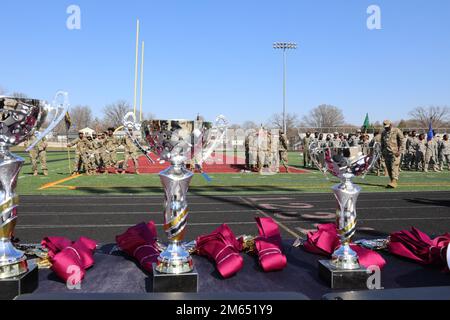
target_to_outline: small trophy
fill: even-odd
[[[191,242],[187,244],[183,242],[188,215],[187,193],[193,174],[186,166],[187,161],[193,167],[200,169],[203,162],[208,159],[219,144],[224,140],[228,124],[226,119],[222,116],[217,117],[214,126],[211,122],[183,120],[152,120],[144,121],[140,124],[136,123],[134,112],[129,112],[124,119],[124,127],[133,131],[141,131],[143,140],[146,147],[145,149],[137,139],[130,135],[134,142],[148,158],[147,151],[151,151],[160,157],[160,160],[169,161],[172,165],[158,174],[165,191],[164,229],[169,241],[168,245],[163,247],[163,251],[160,255],[153,271],[153,291],[168,292],[197,292],[197,276],[189,251],[195,245]]]
[[[0,96],[0,195],[0,208],[1,212],[0,221],[0,299],[11,299],[20,294],[30,293],[36,289],[38,284],[38,272],[36,267],[29,268],[26,256],[23,252],[15,248],[11,241],[17,220],[18,196],[15,191],[20,170],[25,160],[9,152],[10,147],[18,145],[34,135],[34,142],[27,148],[28,152],[61,121],[68,109],[68,93],[58,91],[52,105],[42,100]],[[53,113],[53,117],[49,122],[47,129],[41,133],[37,131],[48,121],[49,113]]]
[[[374,143],[373,146],[364,148],[367,154],[363,154],[359,147],[336,148],[320,145],[316,142],[312,142],[309,147],[311,158],[318,169],[324,173],[329,172],[340,179],[341,183],[334,186],[332,188],[338,203],[336,223],[340,239],[341,245],[332,255],[332,260],[319,260],[319,273],[320,277],[330,284],[331,288],[336,289],[350,289],[367,288],[367,279],[369,275],[366,269],[360,265],[357,254],[350,246],[351,240],[356,230],[356,201],[362,189],[351,181],[354,176],[365,176],[374,165],[378,159],[380,154],[380,143]]]

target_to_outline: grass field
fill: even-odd
[[[48,152],[48,158],[49,176],[40,175],[36,177],[32,176],[29,156],[21,151],[16,153],[23,157],[26,161],[19,178],[18,191],[20,195],[82,195],[109,194],[113,195],[120,194],[161,194],[163,191],[157,174],[139,175],[107,175],[89,176],[83,175],[70,179],[67,152]],[[190,190],[190,194],[209,194],[213,195],[234,194],[270,194],[296,192],[330,192],[330,187],[339,181],[334,177],[328,176],[329,181],[320,173],[315,170],[305,174],[281,174],[269,176],[251,173],[227,174],[209,174],[213,179],[211,183],[206,182],[201,175],[197,174],[193,178]],[[450,171],[437,173],[407,172],[401,172],[399,188],[393,191],[417,191],[450,190]],[[385,186],[388,182],[388,178],[369,175],[364,179],[357,178],[353,180],[362,187],[364,192],[381,192],[386,191]],[[298,153],[292,151],[289,156],[291,166],[301,168],[300,164],[302,160]],[[67,177],[70,180],[64,181]]]

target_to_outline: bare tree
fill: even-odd
[[[269,120],[268,121],[267,126],[274,128],[283,129],[283,114],[281,113],[276,113],[278,114],[273,114]],[[288,133],[293,130],[296,131],[296,127],[298,126],[298,117],[296,114],[292,113],[287,113],[286,116],[286,125]]]
[[[92,111],[90,106],[83,106],[80,105],[70,108],[69,113],[71,124],[70,132],[77,131],[81,130],[87,127],[91,127],[93,124],[93,120]],[[67,129],[65,120],[64,119],[55,127],[54,132],[59,135],[67,135]]]
[[[120,100],[112,104],[107,105],[103,110],[104,112],[104,122],[108,127],[112,127],[116,128],[122,126],[123,124],[123,119],[126,114],[131,110],[131,107],[129,103],[123,100]]]
[[[335,106],[330,105],[322,104],[310,111],[309,115],[303,117],[303,122],[309,127],[319,128],[326,127],[335,127],[344,125],[345,121],[342,110]]]
[[[233,124],[229,126],[228,129],[237,130],[243,128],[238,124]]]
[[[294,141],[297,137],[298,128],[299,124],[298,117],[295,113],[287,113],[286,116],[286,126],[287,130],[286,134],[289,141]],[[273,114],[269,119],[266,125],[268,128],[277,129],[283,130],[283,116],[282,112],[277,114]]]
[[[439,127],[444,126],[445,122],[449,120],[450,113],[450,109],[446,106],[442,107],[443,106],[430,106],[426,107],[418,107],[409,112],[409,115],[421,125],[422,127],[427,128],[431,120],[432,127]]]
[[[91,107],[89,106],[76,106],[72,108],[71,108],[70,112],[69,112],[72,124],[76,130],[80,130],[91,126],[93,118],[92,113]]]
[[[258,127],[258,126],[255,122],[251,121],[245,121],[242,126],[243,129],[246,130],[253,129],[257,129]]]
[[[91,128],[97,132],[97,133],[105,131],[107,129],[103,121],[97,117],[95,117],[91,124]]]

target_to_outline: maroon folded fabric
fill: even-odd
[[[116,236],[116,242],[120,249],[130,256],[136,259],[143,269],[152,273],[152,264],[157,262],[157,259],[160,253],[156,245],[157,233],[155,225],[153,221],[148,222],[150,223],[141,223],[128,229],[126,232],[120,235]]]
[[[433,239],[432,239],[425,233],[416,228],[412,227],[410,231],[405,230],[393,233],[390,236],[390,240],[388,246],[389,251],[394,254],[407,258],[424,265],[431,265],[444,266],[448,268],[449,261],[447,261],[447,253],[450,241],[450,234],[446,233]]]
[[[69,239],[62,237],[45,237],[41,243],[43,247],[48,249],[49,259],[52,265],[51,270],[61,279],[73,285],[77,285],[84,279],[87,269],[93,266],[94,262],[93,255],[97,244],[94,240],[84,237],[80,237],[77,241],[73,242]]]
[[[41,245],[44,247],[48,249],[49,258],[50,257],[67,247],[73,244],[72,240],[69,239],[64,237],[60,237],[54,236],[56,237],[46,237],[41,241]]]
[[[340,244],[340,243],[335,224],[329,223],[331,224],[322,224],[317,226],[317,232],[309,232],[307,235],[307,240],[303,243],[303,247],[309,252],[326,256],[330,256],[336,249]]]
[[[334,251],[339,248],[340,244],[339,238],[335,224],[322,224],[317,227],[317,231],[308,233],[306,241],[302,244],[304,249],[309,252],[330,257]],[[360,265],[367,267],[376,265],[381,269],[385,266],[386,262],[382,256],[376,252],[366,248],[365,248],[352,244],[350,246],[358,255]]]
[[[255,245],[261,267],[266,272],[282,270],[287,266],[287,258],[282,252],[282,241],[278,226],[272,218],[268,217],[257,217],[256,220],[259,232],[259,236],[255,240]]]
[[[242,249],[242,244],[237,239],[229,227],[224,223],[209,235],[199,236],[196,241],[197,245],[197,254],[208,258],[216,262],[216,268],[223,278],[228,278],[232,276],[242,269],[243,265],[243,259],[239,253]]]

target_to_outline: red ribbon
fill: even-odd
[[[157,233],[155,225],[151,220],[148,224],[142,223],[130,228],[123,234],[116,236],[116,242],[120,249],[130,256],[134,257],[138,261],[142,268],[150,272],[153,271],[152,264],[157,262],[157,259],[160,253],[156,245]]]
[[[226,224],[223,224],[210,234],[209,235],[199,236],[196,241],[197,243],[197,253],[202,256],[205,256],[216,262],[216,268],[223,278],[228,278],[232,276],[242,269],[243,265],[243,259],[239,253],[242,249],[242,245],[236,238],[232,231]]]
[[[84,237],[80,237],[77,241],[73,242],[69,239],[62,237],[47,237],[42,240],[41,245],[49,250],[49,259],[52,264],[51,268],[59,278],[67,282],[69,279],[71,285],[79,284],[84,278],[87,269],[93,266],[94,262],[93,255],[97,244],[94,240]]]
[[[404,230],[390,234],[390,240],[388,246],[389,251],[394,254],[410,259],[424,265],[428,265],[447,266],[447,272],[450,261],[447,261],[447,251],[449,250],[450,234],[446,233],[433,239],[432,239],[425,233],[413,227],[412,226],[411,231]]]
[[[304,249],[309,252],[326,256],[331,256],[334,251],[339,248],[340,244],[339,238],[335,224],[322,224],[317,227],[318,230],[314,232],[309,232],[307,235],[307,240],[303,244]],[[365,248],[352,244],[350,246],[357,254],[359,259],[359,263],[366,268],[375,265],[381,269],[385,266],[386,262],[382,256],[376,252],[366,248]]]
[[[268,217],[264,218],[258,217],[254,219],[256,220],[259,231],[259,236],[255,240],[255,244],[260,264],[263,270],[267,272],[281,270],[286,267],[287,261],[286,256],[282,252],[282,241],[278,226],[274,221],[274,220]]]

